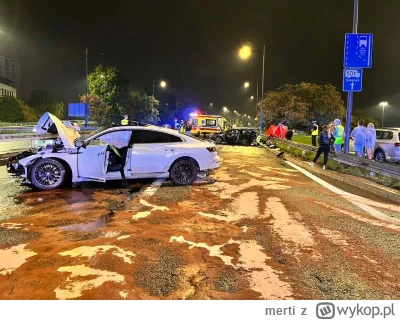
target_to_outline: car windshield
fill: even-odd
[[[102,126],[97,129],[93,131],[88,135],[84,137],[79,138],[78,140],[85,140],[89,139],[100,132],[101,132],[107,129],[113,127],[111,126]]]

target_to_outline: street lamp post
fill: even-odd
[[[86,95],[85,112],[85,126],[87,129],[88,125],[88,106],[88,94],[89,90],[88,75],[88,48],[86,48]]]
[[[384,123],[384,110],[387,105],[388,107],[388,102],[384,101],[382,102],[378,105],[382,107],[382,122],[381,124],[383,129]]]
[[[262,111],[263,103],[264,88],[265,68],[265,45],[263,45],[263,56],[262,71],[262,75],[261,96],[260,117],[260,134],[263,130],[263,109]],[[244,45],[239,51],[239,57],[244,60],[247,60],[250,56],[252,52],[251,46],[249,45]],[[258,84],[257,86],[257,91],[258,89]],[[257,104],[258,106],[258,101]]]

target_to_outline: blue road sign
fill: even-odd
[[[362,91],[362,81],[363,69],[344,69],[343,76],[343,91],[346,92],[354,91],[358,92]]]
[[[373,38],[373,34],[345,34],[344,61],[344,68],[372,68],[372,60]]]

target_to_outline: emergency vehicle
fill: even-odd
[[[190,114],[190,122],[192,127],[191,134],[197,136],[203,135],[204,136],[209,135],[214,133],[218,133],[222,132],[231,127],[231,125],[224,117],[217,115],[212,115]]]

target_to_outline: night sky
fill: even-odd
[[[90,71],[99,63],[116,66],[137,90],[151,85],[153,79],[157,82],[164,79],[168,84],[167,92],[175,95],[178,101],[186,100],[195,106],[203,107],[212,101],[216,114],[225,105],[240,112],[255,115],[255,103],[250,102],[250,96],[256,94],[256,81],[261,81],[262,45],[266,44],[266,66],[265,87],[267,91],[286,83],[312,82],[320,84],[332,83],[341,90],[342,82],[344,34],[352,31],[353,0],[301,0],[224,1],[220,0],[206,1],[187,0],[183,1],[82,1],[0,0],[0,55],[21,59],[23,98],[27,98],[32,89],[39,88],[53,91],[66,102],[77,101],[78,94],[85,92],[85,47],[93,56],[89,61]],[[400,126],[400,0],[360,0],[358,32],[374,33],[373,69],[364,71],[363,93],[355,93],[355,106],[380,119],[381,109],[376,105],[384,99],[391,104],[385,111],[386,125]],[[239,47],[249,41],[259,50],[246,62],[239,60],[237,54]],[[244,81],[249,81],[252,85],[246,92],[243,88]],[[104,52],[103,56],[98,56],[98,52]]]

